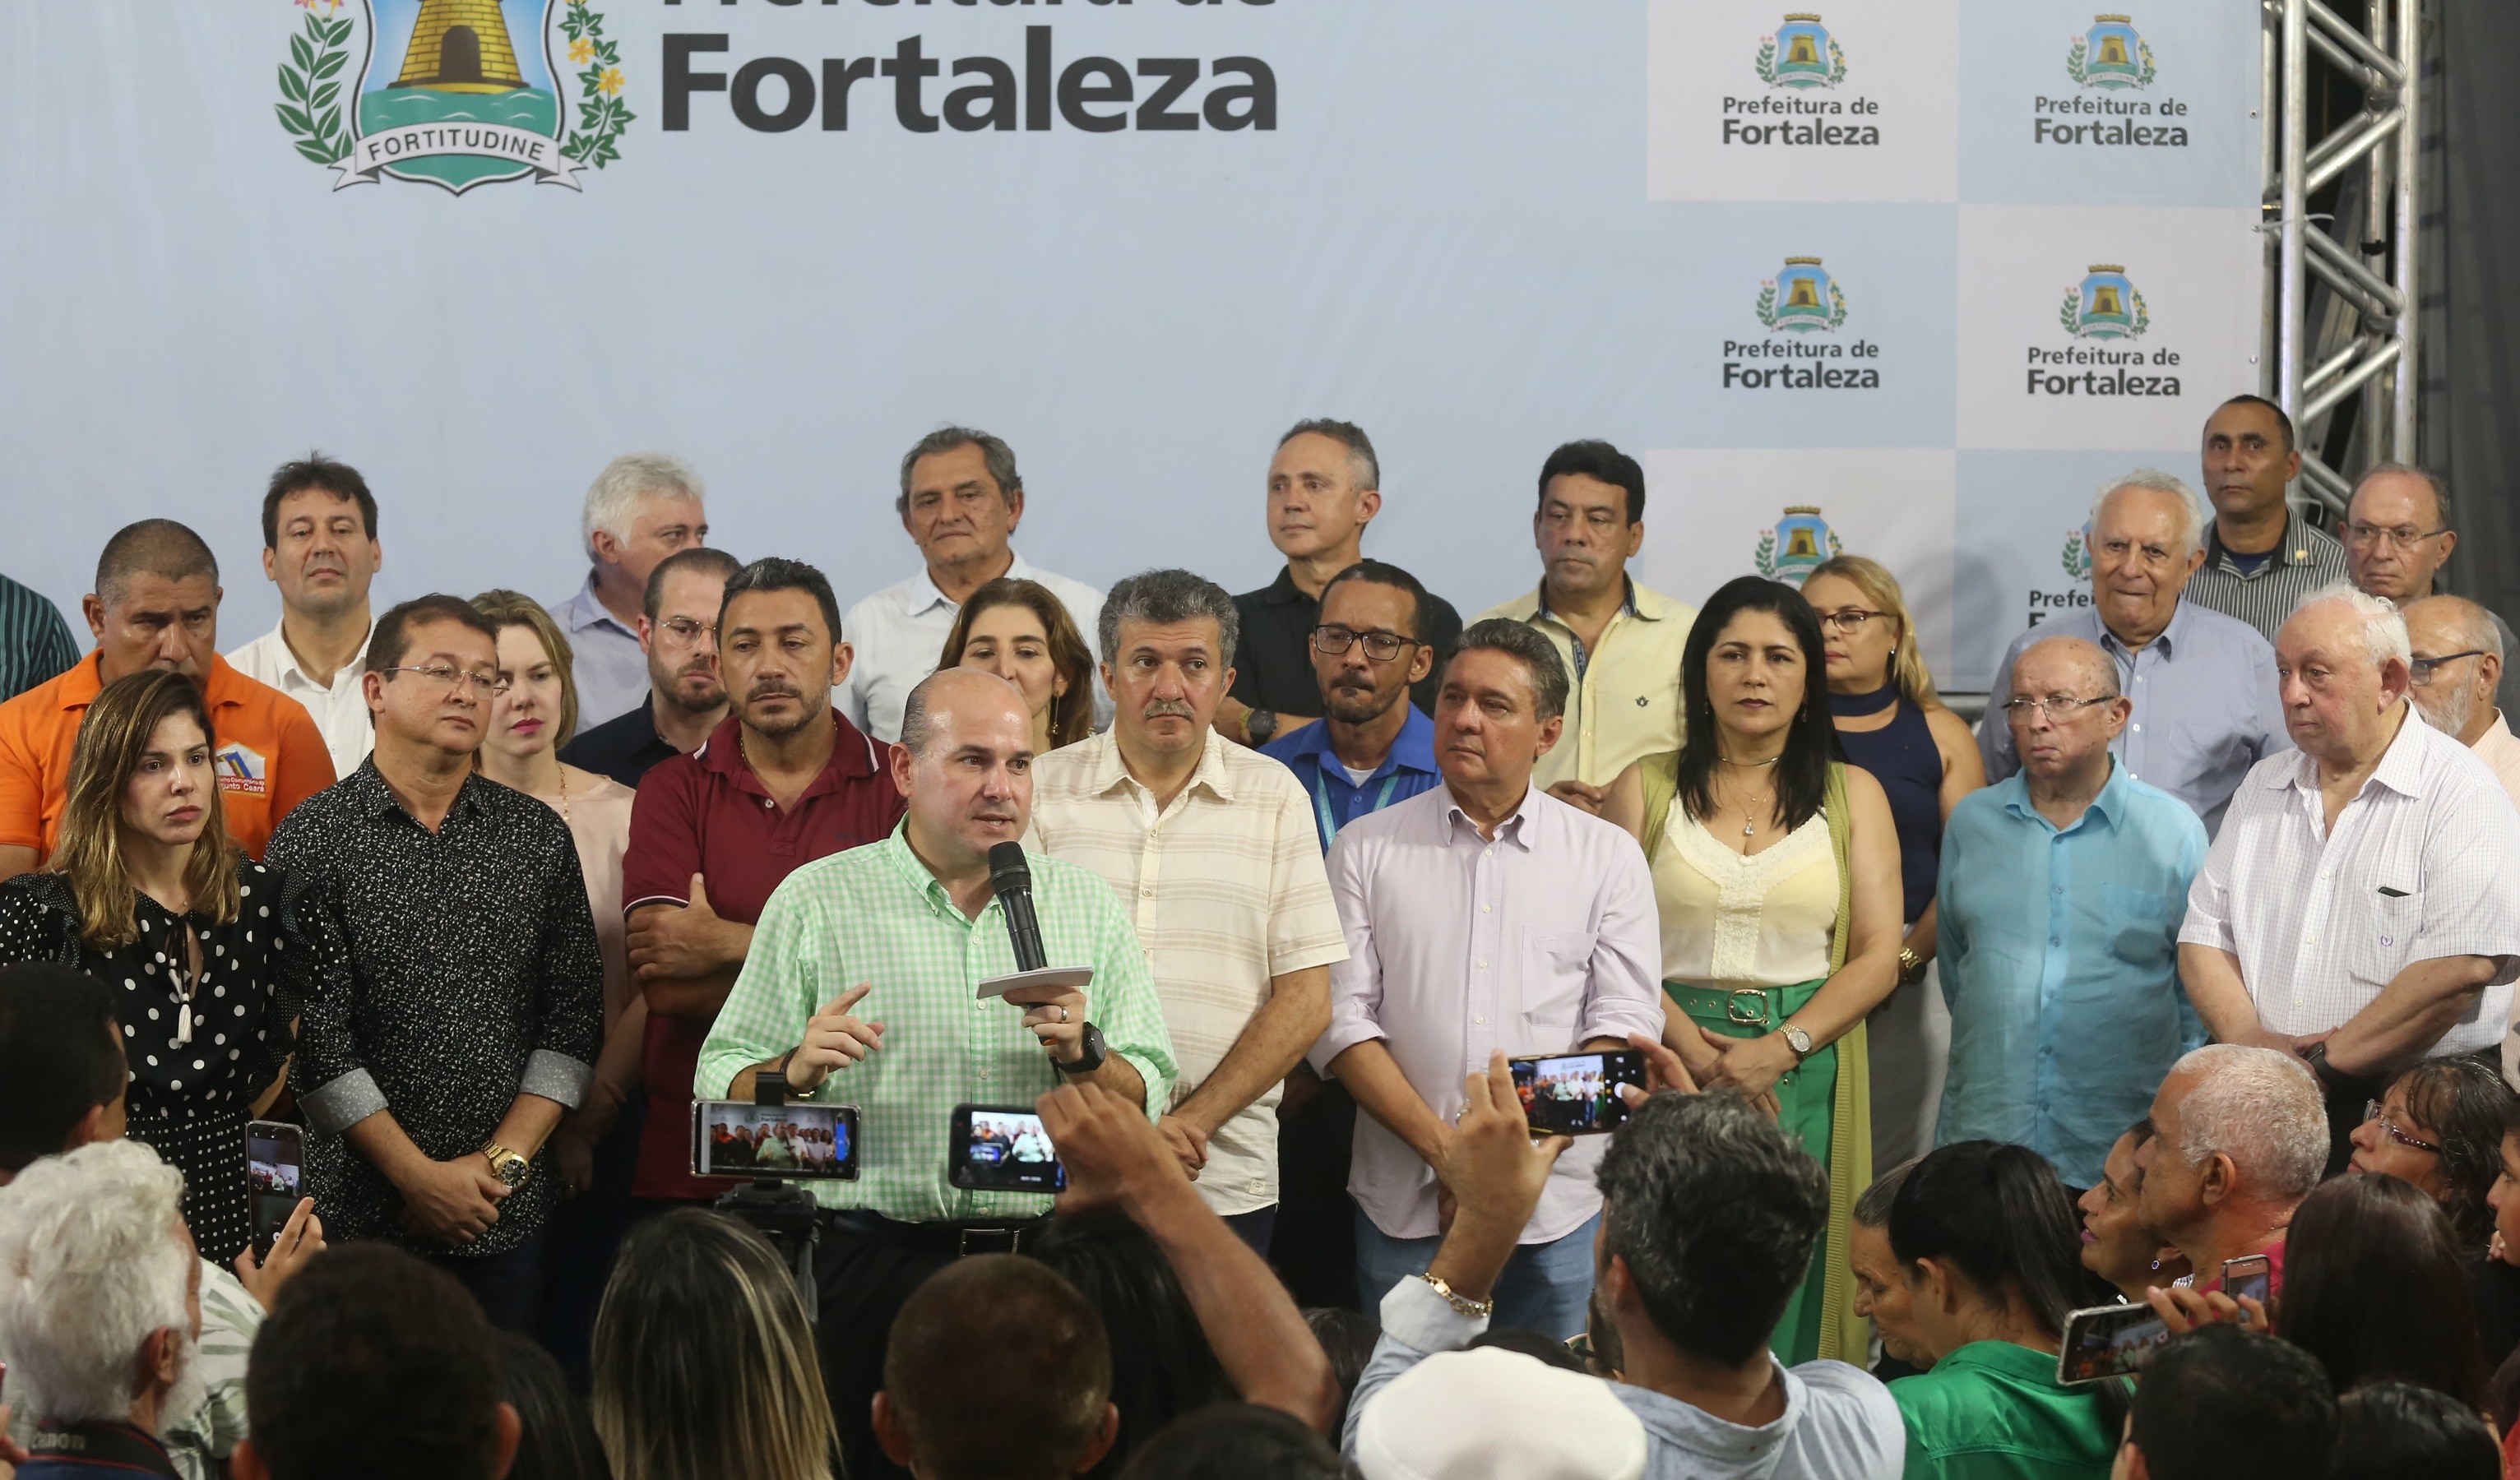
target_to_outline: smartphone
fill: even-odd
[[[2084,1384],[2135,1373],[2171,1338],[2167,1325],[2148,1304],[2125,1304],[2077,1310],[2069,1316],[2058,1362],[2059,1384]]]
[[[1575,1135],[1605,1134],[1621,1128],[1629,1117],[1629,1106],[1616,1091],[1619,1085],[1645,1086],[1644,1055],[1636,1049],[1512,1058],[1508,1062],[1530,1126],[1534,1133]]]
[[[2227,1260],[2222,1267],[2222,1290],[2236,1301],[2243,1296],[2251,1297],[2264,1305],[2270,1297],[2272,1280],[2271,1259],[2263,1253]]]
[[[257,1260],[266,1258],[303,1194],[302,1128],[292,1124],[257,1120],[248,1123],[249,1215],[252,1244]]]
[[[858,1176],[858,1111],[852,1106],[795,1102],[768,1107],[751,1100],[696,1100],[692,1110],[692,1171],[696,1176],[763,1178],[795,1181],[855,1180]]]
[[[1067,1181],[1040,1116],[1027,1107],[962,1105],[953,1110],[948,1179],[953,1186],[968,1189],[1053,1193],[1064,1189]]]

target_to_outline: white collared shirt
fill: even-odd
[[[247,676],[275,689],[303,705],[321,733],[330,754],[337,779],[349,777],[373,748],[373,723],[364,697],[363,675],[370,638],[364,636],[356,652],[336,672],[329,687],[319,685],[304,673],[280,625],[224,656],[229,664]]]
[[[2325,830],[2316,758],[2296,751],[2259,761],[2234,793],[2202,871],[2192,884],[2181,940],[2233,953],[2264,1028],[2292,1036],[2337,1028],[2367,1007],[2402,970],[2417,961],[2471,955],[2495,959],[2495,976],[2475,1009],[2429,1049],[2432,1057],[2491,1049],[2503,1039],[2514,978],[2520,975],[2520,819],[2490,769],[2455,739],[2431,729],[2408,705],[2396,737],[2362,788]]]
[[[870,737],[885,743],[898,739],[908,692],[935,669],[960,608],[939,591],[923,566],[914,577],[859,601],[843,617],[843,637],[854,650],[847,680],[833,694],[833,703]],[[1103,594],[1084,583],[1029,566],[1020,554],[1011,551],[1012,562],[1005,577],[1036,581],[1058,596],[1090,650],[1099,650],[1097,632]],[[1107,728],[1111,710],[1097,678],[1097,728]]]

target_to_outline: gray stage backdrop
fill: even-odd
[[[2097,479],[2141,462],[2194,475],[2196,427],[2215,399],[2257,383],[2256,6],[2187,0],[2121,13],[2048,0],[1829,0],[1816,12],[1723,0],[25,0],[0,11],[0,568],[74,608],[103,537],[132,517],[172,514],[203,531],[228,569],[223,647],[273,622],[254,507],[272,466],[315,446],[361,466],[383,502],[382,598],[507,585],[558,598],[579,581],[578,500],[608,456],[663,446],[703,470],[717,544],[818,561],[846,600],[901,577],[915,559],[890,513],[899,451],[942,420],[990,427],[1018,448],[1032,500],[1017,544],[1036,563],[1101,583],[1154,562],[1190,564],[1239,590],[1271,578],[1261,485],[1276,434],[1301,416],[1357,419],[1382,449],[1387,505],[1368,543],[1473,612],[1531,584],[1532,474],[1555,442],[1600,434],[1641,455],[1650,473],[1643,577],[1686,600],[1752,568],[1792,579],[1836,548],[1882,556],[1908,578],[1946,682],[1981,686],[2012,632],[2083,600],[2082,512]]]

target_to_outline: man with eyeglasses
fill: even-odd
[[[2344,528],[2344,544],[2352,580],[2357,589],[2390,600],[2403,609],[2440,591],[2440,571],[2459,542],[2451,500],[2441,475],[2403,463],[2383,462],[2366,471],[2355,486]],[[2507,711],[2520,703],[2520,679],[2506,668],[2495,695],[2497,704]],[[2520,651],[2520,639],[2498,615],[2487,611],[2486,618],[2498,632],[2504,653]]]
[[[566,1192],[546,1146],[557,1124],[586,1094],[603,1032],[603,966],[575,846],[564,819],[535,798],[482,779],[472,765],[500,692],[495,627],[460,598],[432,594],[393,607],[375,623],[363,681],[376,740],[367,765],[292,812],[273,839],[268,861],[303,886],[295,911],[317,953],[316,982],[302,1016],[291,1078],[307,1124],[305,1179],[335,1240],[386,1240],[431,1259],[465,1285],[502,1328],[531,1331],[540,1306],[548,1221]]]
[[[1999,667],[1991,693],[2001,696],[2013,693],[2012,668],[2028,646],[2049,636],[2071,636],[2092,643],[2112,659],[2131,717],[2109,746],[2129,776],[2177,796],[2196,812],[2211,836],[2244,773],[2261,758],[2290,748],[2278,705],[2272,649],[2249,624],[2186,599],[2205,558],[2207,512],[2196,493],[2177,477],[2147,468],[2130,472],[2103,488],[2092,505],[2086,539],[2092,558],[2092,605],[2044,621],[2015,639]],[[1990,715],[1978,739],[1989,781],[2001,782],[2022,769],[2012,728]]]
[[[1270,586],[1234,597],[1240,620],[1232,693],[1219,705],[1219,731],[1235,740],[1260,747],[1312,726],[1325,711],[1311,648],[1329,579],[1360,562],[1365,529],[1382,509],[1378,459],[1367,432],[1353,423],[1317,418],[1299,423],[1282,436],[1269,467],[1267,489],[1268,534],[1286,562]],[[1440,598],[1425,594],[1420,603],[1420,637],[1441,661],[1462,627],[1457,609]],[[1429,714],[1435,698],[1431,665],[1414,679],[1413,703]]]
[[[2386,602],[2341,583],[2307,600],[2281,631],[2277,649],[2286,722],[2301,753],[2262,761],[2242,784],[2190,893],[2181,939],[2181,973],[2196,1009],[2218,1041],[2276,1048],[2308,1062],[2324,1088],[2332,1136],[2330,1172],[2344,1165],[2351,1131],[2389,1074],[2427,1057],[2493,1054],[2503,1041],[2514,977],[2520,977],[2520,908],[2510,882],[2520,868],[2520,818],[2485,764],[2455,739],[2425,724],[2408,704],[2410,642],[2405,618]]]
[[[1345,824],[1439,785],[1432,720],[1409,698],[1434,668],[1436,654],[1422,624],[1432,599],[1411,573],[1379,561],[1361,560],[1333,576],[1321,592],[1319,624],[1307,638],[1324,719],[1262,746],[1262,753],[1286,764],[1309,797],[1324,853]]]
[[[1938,951],[1954,1026],[1936,1144],[1983,1139],[2028,1145],[2049,1159],[2066,1185],[2091,1188],[2122,1128],[2144,1114],[2164,1074],[2204,1036],[2178,979],[2178,938],[2189,886],[2207,852],[2206,831],[2192,809],[2167,791],[2134,778],[2110,751],[2132,718],[2115,660],[2087,640],[2055,635],[2022,651],[1995,722],[2008,728],[2021,771],[1959,801],[1945,828],[1938,891]]]
[[[2410,640],[2409,697],[2432,728],[2457,739],[2491,770],[2506,793],[2520,806],[2520,746],[2496,699],[2508,652],[2491,613],[2475,604],[2455,597],[2434,596],[2412,602],[2402,608]]]
[[[721,549],[698,547],[681,551],[659,562],[648,579],[637,631],[651,680],[649,694],[638,706],[580,733],[561,748],[562,761],[608,777],[635,790],[649,770],[662,761],[697,750],[727,716],[731,704],[719,671],[716,631],[725,584],[741,563]]]
[[[1330,966],[1348,956],[1308,800],[1286,767],[1210,732],[1231,683],[1239,612],[1224,589],[1184,569],[1143,571],[1114,584],[1101,608],[1098,635],[1103,677],[1116,705],[1112,729],[1034,758],[1033,802],[1025,847],[1096,873],[1127,906],[1151,973],[1180,1071],[1157,1123],[1208,1204],[1258,1253],[1269,1252],[1279,1197],[1277,1111],[1284,1079],[1328,1022]]]

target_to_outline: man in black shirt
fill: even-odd
[[[1287,562],[1270,587],[1234,597],[1241,624],[1234,659],[1235,683],[1217,712],[1216,729],[1230,740],[1258,746],[1311,723],[1322,713],[1322,699],[1310,650],[1311,634],[1319,622],[1321,596],[1329,579],[1361,560],[1365,528],[1380,510],[1378,462],[1367,432],[1353,424],[1326,419],[1300,422],[1282,437],[1270,468],[1268,486],[1269,535]],[[1462,627],[1458,611],[1441,598],[1430,596],[1421,614],[1421,636],[1434,652],[1430,676],[1412,687],[1412,701],[1431,716],[1439,677]]]
[[[363,680],[376,730],[376,750],[354,775],[298,806],[273,839],[270,862],[306,879],[299,912],[318,956],[317,984],[304,1011],[292,1079],[309,1126],[304,1172],[334,1239],[384,1239],[430,1257],[472,1291],[497,1325],[530,1330],[540,1299],[544,1226],[564,1191],[545,1144],[563,1113],[581,1101],[601,1041],[603,968],[575,846],[564,819],[539,799],[484,780],[471,769],[499,685],[493,626],[457,598],[432,594],[395,607],[377,622]]]
[[[562,746],[560,760],[602,775],[635,790],[648,770],[660,761],[696,750],[730,711],[719,669],[715,632],[725,585],[741,564],[721,549],[696,546],[660,561],[647,582],[637,633],[652,681],[650,694],[633,709],[591,727]]]

